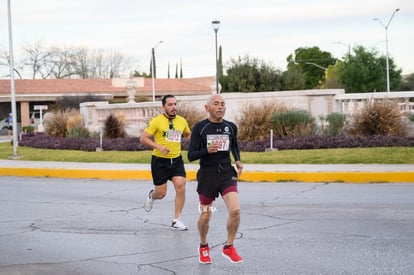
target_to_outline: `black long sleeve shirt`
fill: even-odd
[[[225,120],[219,123],[215,123],[211,122],[207,119],[199,122],[193,127],[189,146],[188,155],[189,162],[200,159],[200,167],[216,166],[220,164],[231,164],[230,153],[231,152],[236,162],[240,160],[240,152],[237,140],[237,126],[232,122]],[[219,146],[219,151],[213,154],[208,154],[207,148],[211,143],[217,143]]]

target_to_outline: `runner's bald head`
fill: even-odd
[[[217,94],[210,96],[207,101],[207,105],[211,105],[212,103],[216,101],[220,101],[220,102],[224,101],[223,97],[221,95]]]

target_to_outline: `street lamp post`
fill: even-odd
[[[8,11],[8,22],[9,44],[9,54],[10,76],[10,83],[11,95],[11,99],[12,119],[13,117],[12,126],[12,138],[13,150],[13,154],[12,158],[17,158],[18,156],[17,147],[18,149],[17,130],[17,113],[16,100],[14,76],[14,62],[13,47],[12,30],[11,11],[11,7],[10,0],[7,1]]]
[[[305,64],[307,64],[315,66],[325,71],[329,69],[327,68],[312,62],[305,62]]]
[[[152,101],[155,102],[155,68],[154,70],[155,64],[155,50],[158,46],[159,44],[163,43],[163,41],[159,41],[152,49],[151,56],[151,68],[152,86]]]
[[[379,18],[375,18],[373,19],[377,21],[385,28],[386,38],[386,73],[387,86],[387,90],[388,94],[390,91],[390,87],[389,70],[389,62],[388,43],[388,28],[396,12],[400,10],[398,7],[397,9],[395,9],[390,18],[387,25],[385,25]]]
[[[216,60],[216,93],[218,94],[220,93],[219,88],[219,76],[218,59],[218,55],[217,38],[217,33],[219,29],[220,25],[220,21],[216,20],[215,20],[211,22],[214,30],[215,32],[215,42]]]

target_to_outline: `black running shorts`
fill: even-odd
[[[235,186],[237,191],[237,173],[234,167],[230,164],[223,164],[213,167],[200,167],[197,173],[197,179],[198,183],[197,188],[197,192],[202,195],[212,198],[216,198],[225,191],[228,187]]]
[[[172,177],[179,176],[186,177],[186,173],[182,156],[175,158],[164,158],[158,157],[153,155],[151,161],[151,171],[154,185],[160,185],[165,184],[168,180],[172,180]]]

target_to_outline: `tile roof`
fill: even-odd
[[[179,92],[192,91],[196,92],[205,91],[210,91],[212,85],[214,81],[214,77],[206,77],[202,78],[177,79],[155,79],[155,87],[157,91],[162,92],[172,92],[170,93]],[[138,88],[139,91],[147,92],[152,91],[152,78],[144,78],[144,87]]]
[[[97,92],[101,93],[121,91],[125,90],[125,88],[112,86],[112,82],[111,79],[37,79],[33,80],[23,79],[21,80],[15,80],[15,86],[16,94],[33,94],[44,93],[48,94],[59,93],[88,93]],[[0,80],[0,94],[9,93],[10,89],[10,80]]]
[[[91,93],[95,94],[100,93],[109,93],[115,95],[122,95],[126,94],[124,85],[114,85],[115,82],[111,79],[37,79],[33,80],[25,79],[15,79],[15,85],[16,95],[21,94],[56,94],[79,93]],[[175,79],[155,79],[155,88],[158,94],[172,93],[178,95],[184,95],[209,93],[215,77],[201,77],[199,78]],[[152,92],[152,78],[144,78],[144,87],[138,87],[138,93],[142,93],[142,95],[150,95]],[[0,95],[10,95],[10,80],[0,79]],[[121,82],[129,79],[122,79]]]

